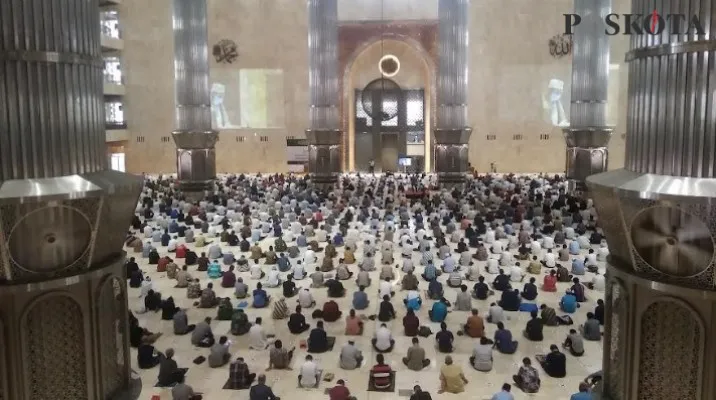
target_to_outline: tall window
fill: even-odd
[[[105,68],[104,66],[104,78],[106,83],[115,84],[119,85],[122,84],[122,74],[119,57],[113,56],[107,56],[104,59]]]
[[[119,21],[118,16],[118,12],[114,10],[104,11],[100,13],[101,26],[102,34],[114,38],[120,38]]]
[[[114,170],[122,172],[126,172],[125,169],[125,153],[112,153],[110,159],[110,166],[112,170]]]
[[[125,122],[122,103],[118,101],[110,101],[105,103],[105,113],[106,125],[109,127],[124,127]]]

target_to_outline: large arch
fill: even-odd
[[[432,168],[432,149],[431,128],[436,105],[435,93],[436,67],[433,58],[420,42],[414,38],[403,34],[386,32],[368,36],[350,55],[342,72],[343,104],[342,123],[347,139],[344,143],[344,169],[351,171],[355,170],[355,122],[353,117],[355,113],[355,102],[356,74],[361,66],[369,64],[374,60],[366,60],[378,49],[390,49],[385,51],[386,55],[397,49],[419,61],[419,66],[411,66],[420,69],[426,101],[425,118],[424,124],[425,134],[424,154],[425,160],[425,171],[429,172]],[[393,79],[400,83],[401,79],[399,72]],[[374,78],[379,78],[376,59],[376,70]],[[407,66],[401,60],[401,70]]]

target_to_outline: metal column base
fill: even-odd
[[[306,131],[306,136],[309,147],[309,162],[308,169],[312,180],[315,184],[324,185],[331,185],[337,182],[338,177],[341,171],[341,145],[342,131],[337,129],[310,129]]]
[[[464,183],[469,172],[468,151],[469,140],[472,132],[472,128],[465,127],[457,129],[448,129],[438,128],[434,129],[433,134],[435,141],[435,171],[437,172],[440,185],[451,186],[460,185]]]
[[[565,128],[563,131],[567,145],[566,156],[566,177],[570,182],[570,189],[582,190],[586,190],[585,180],[588,176],[608,171],[608,150],[607,146],[613,132],[613,128],[609,127],[589,127],[587,128]]]
[[[203,196],[204,192],[213,188],[213,183],[216,177],[216,166],[215,145],[218,140],[218,131],[173,131],[172,135],[177,148],[176,152],[177,158],[177,179],[180,190],[189,197],[198,197]]]

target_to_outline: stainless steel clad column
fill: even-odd
[[[467,112],[469,17],[469,0],[439,0],[439,62],[437,80],[437,124],[433,132],[435,140],[435,169],[439,176],[440,182],[444,184],[458,184],[464,182],[465,174],[468,170],[468,146],[472,128],[466,126]]]
[[[676,2],[656,2],[661,19],[670,14],[683,14],[681,26],[677,33],[669,23],[661,34],[631,36],[631,49],[627,56],[629,63],[629,93],[626,168],[587,177],[587,183],[599,215],[599,221],[609,246],[604,344],[605,393],[613,400],[642,400],[671,399],[712,400],[716,391],[716,288],[715,284],[716,198],[716,70],[713,65],[716,54],[716,0],[683,0]],[[638,1],[632,3],[632,14],[652,15],[655,2]],[[704,28],[704,34],[697,34],[700,27]],[[689,24],[689,33],[683,33]]]
[[[211,121],[207,19],[207,7],[206,0],[173,0],[174,55],[175,92],[176,100],[175,121],[176,129],[172,134],[177,150],[177,171],[180,190],[193,198],[202,196],[205,190],[211,189],[216,175],[215,146],[218,139],[218,132],[212,129]]]
[[[341,170],[341,135],[338,107],[339,103],[339,83],[337,71],[338,57],[338,25],[337,0],[308,0],[309,30],[308,36],[309,62],[310,128],[306,130],[306,135],[309,145],[309,171],[315,183],[329,185],[335,182]]]
[[[0,166],[0,350],[0,399],[55,399],[102,400],[113,397],[127,389],[130,382],[130,361],[127,300],[123,245],[142,185],[142,178],[109,170],[105,142],[103,91],[103,63],[100,46],[99,0],[3,0],[0,4]]]
[[[607,171],[608,155],[608,144],[614,128],[607,125],[607,107],[610,53],[609,36],[605,34],[605,17],[611,13],[612,0],[574,0],[574,13],[582,17],[581,23],[576,26],[572,36],[573,44],[570,126],[562,129],[567,144],[566,173],[572,187],[583,189],[586,176]]]

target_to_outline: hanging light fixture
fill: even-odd
[[[384,42],[385,36],[384,0],[381,0],[381,35],[380,39],[381,55],[378,64],[379,77],[367,84],[361,92],[361,104],[366,114],[370,116],[374,121],[388,121],[396,117],[398,113],[398,104],[400,88],[398,84],[389,78],[394,76],[399,72],[400,66],[400,62],[396,56],[389,54],[385,54]],[[373,102],[377,98],[377,102]]]

